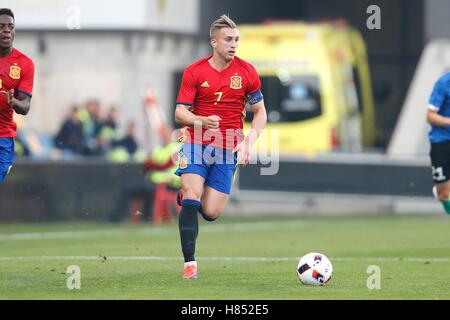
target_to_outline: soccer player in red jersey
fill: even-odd
[[[186,68],[183,75],[175,112],[175,122],[187,127],[185,141],[180,151],[179,166],[176,174],[181,176],[181,183],[180,200],[182,207],[179,218],[179,228],[183,255],[185,260],[183,278],[188,279],[197,279],[197,264],[194,257],[196,240],[198,233],[198,211],[206,221],[213,221],[220,215],[228,200],[235,170],[238,164],[247,165],[250,159],[250,150],[266,123],[267,117],[259,77],[254,67],[249,63],[235,56],[239,40],[239,34],[235,23],[227,15],[223,15],[212,23],[210,31],[210,43],[213,49],[212,55],[196,62]],[[242,130],[245,116],[245,105],[248,101],[254,115],[250,132],[245,138]]]
[[[9,9],[4,8],[0,10],[0,116],[0,183],[3,181],[12,166],[14,155],[14,139],[16,136],[16,125],[13,119],[13,112],[20,114],[25,115],[29,112],[33,86],[34,72],[34,65],[31,59],[13,47],[13,43],[15,35],[15,21],[13,12]]]

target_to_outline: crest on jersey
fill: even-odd
[[[238,76],[231,76],[230,79],[230,88],[235,89],[241,89],[242,87],[242,77]]]
[[[13,65],[15,66],[10,66],[10,71],[9,76],[13,79],[20,79],[21,69],[19,66]]]
[[[189,159],[185,156],[184,156],[180,158],[180,162],[179,167],[180,169],[184,169],[187,168],[188,160]]]

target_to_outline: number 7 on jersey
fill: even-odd
[[[216,92],[213,94],[217,96],[217,98],[214,104],[215,105],[217,105],[220,100],[221,100],[223,93],[224,92]]]

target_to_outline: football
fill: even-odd
[[[297,268],[297,274],[300,282],[306,285],[313,285],[317,286],[326,285],[331,279],[333,269],[332,265],[330,261],[324,254],[312,252],[307,254],[302,257],[299,262]]]

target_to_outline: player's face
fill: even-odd
[[[239,35],[237,28],[224,28],[217,30],[215,36],[211,39],[211,43],[216,53],[226,61],[231,61],[236,53],[237,47],[238,49]]]
[[[10,48],[12,47],[15,34],[15,29],[14,20],[11,16],[5,15],[0,15],[0,48],[5,49]]]

